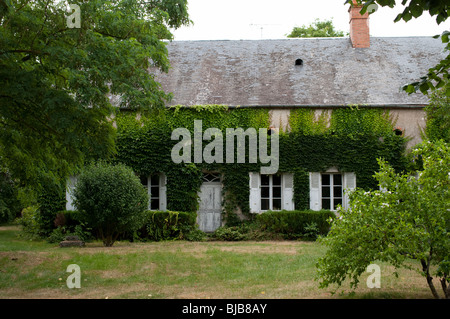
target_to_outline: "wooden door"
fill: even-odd
[[[200,201],[199,205],[199,209],[197,213],[197,222],[199,226],[199,229],[205,232],[212,232],[221,226],[222,220],[221,221],[222,205],[222,185],[220,181],[220,174],[208,174],[203,175],[203,183],[200,190],[199,195]]]

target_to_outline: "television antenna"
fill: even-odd
[[[265,26],[278,26],[281,24],[250,24],[249,26],[255,27],[259,27],[261,31],[261,40],[263,37],[263,31]]]

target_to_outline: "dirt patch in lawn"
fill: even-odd
[[[301,250],[300,246],[298,242],[287,241],[283,241],[275,242],[270,241],[266,242],[244,242],[240,244],[221,243],[210,246],[223,251],[241,253],[269,254],[278,253],[282,254],[293,255],[298,254]]]
[[[301,252],[304,247],[310,243],[306,242],[287,241],[241,242],[223,242],[219,241],[209,242],[187,242],[180,241],[176,242],[160,242],[138,243],[133,243],[121,242],[117,243],[112,247],[104,247],[100,242],[91,243],[87,243],[85,248],[69,248],[72,249],[77,249],[77,252],[84,254],[109,253],[114,254],[127,254],[135,252],[147,252],[149,253],[161,251],[166,252],[179,252],[201,254],[206,252],[211,249],[239,253],[276,253],[293,255]]]

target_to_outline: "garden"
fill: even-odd
[[[168,171],[168,211],[149,211],[149,194],[141,183],[140,176],[148,174],[170,162],[158,155],[171,145],[161,138],[179,120],[187,121],[202,114],[217,121],[237,121],[249,125],[256,121],[268,122],[267,113],[250,111],[230,112],[225,108],[201,108],[188,110],[178,109],[164,111],[156,120],[138,122],[133,114],[118,118],[118,154],[113,161],[93,161],[79,171],[74,194],[75,211],[65,211],[65,185],[56,183],[43,184],[38,193],[26,192],[26,188],[15,187],[14,181],[6,172],[1,175],[2,191],[0,241],[0,298],[206,298],[448,298],[450,289],[449,190],[449,174],[450,152],[448,144],[442,139],[426,140],[403,156],[405,139],[393,133],[391,119],[381,111],[350,109],[336,110],[331,116],[331,128],[326,127],[324,117],[314,121],[311,111],[297,111],[291,117],[292,133],[281,135],[281,170],[294,170],[295,211],[270,211],[252,215],[248,211],[248,172],[254,169],[251,165],[224,167],[224,190],[227,194],[224,209],[225,224],[214,232],[206,234],[198,229],[196,218],[198,177],[203,167],[191,164],[171,167]],[[348,209],[312,211],[305,208],[308,201],[308,182],[305,172],[335,165],[349,171],[356,171],[358,188],[349,194],[350,204]],[[337,146],[347,145],[338,157],[324,156],[312,161],[310,149],[299,146],[314,144],[333,149]],[[80,289],[70,289],[66,280],[71,276],[67,271],[69,265],[77,265],[81,273]],[[60,247],[60,243],[70,236],[84,243],[78,247]],[[367,127],[364,134],[355,135],[355,124]],[[358,149],[366,156],[354,158],[354,149]],[[236,207],[241,207],[244,219],[237,218]],[[293,155],[298,161],[288,161]]]

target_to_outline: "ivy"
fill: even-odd
[[[226,128],[270,128],[270,113],[268,109],[248,108],[231,108],[221,105],[204,105],[192,107],[177,106],[138,115],[132,112],[121,112],[116,116],[117,130],[117,155],[115,160],[131,167],[138,175],[148,175],[163,171],[167,177],[167,197],[168,209],[175,211],[196,211],[198,207],[198,192],[202,183],[201,177],[203,171],[218,171],[223,175],[224,212],[230,225],[237,222],[236,213],[240,211],[249,217],[249,172],[260,171],[261,163],[208,163],[172,163],[171,150],[178,141],[171,141],[171,132],[177,128],[187,128],[193,137],[194,120],[202,120],[202,130],[212,127],[219,128],[225,137]],[[382,109],[361,108],[349,106],[319,113],[312,109],[301,108],[291,110],[289,124],[290,132],[280,132],[280,153],[279,172],[290,172],[294,174],[294,199],[296,210],[309,209],[309,172],[322,172],[333,166],[343,172],[355,172],[358,186],[364,189],[374,189],[379,186],[373,176],[378,167],[377,158],[383,158],[400,172],[406,168],[405,150],[407,138],[393,134],[395,121],[388,112]],[[203,141],[206,146],[211,141]]]

